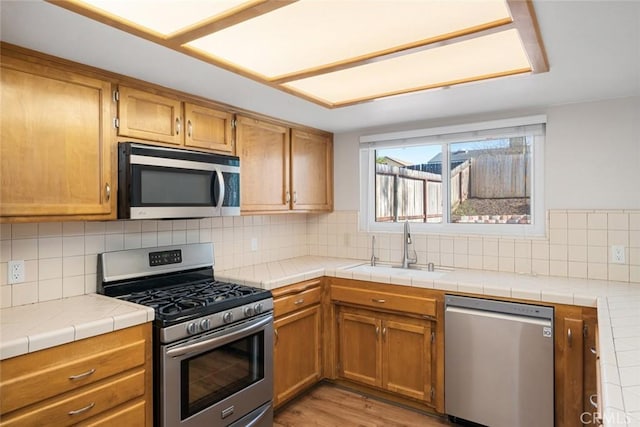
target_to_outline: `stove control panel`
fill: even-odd
[[[177,340],[216,329],[273,310],[273,298],[266,299],[225,310],[217,313],[205,316],[167,327],[163,328],[160,335],[160,339],[162,343],[172,342]]]
[[[149,267],[158,266],[172,264],[178,264],[182,262],[182,252],[179,248],[175,250],[171,250],[154,252],[149,252]]]

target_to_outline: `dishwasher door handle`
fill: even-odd
[[[456,313],[474,316],[479,316],[501,320],[518,322],[550,327],[552,323],[549,320],[530,317],[525,316],[500,313],[478,309],[473,309],[451,306],[447,306],[445,311],[451,313]]]

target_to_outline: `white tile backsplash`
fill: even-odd
[[[305,255],[316,255],[369,260],[371,253],[371,236],[376,235],[376,255],[381,262],[397,263],[401,260],[401,233],[369,233],[358,230],[358,213],[354,211],[337,211],[329,214],[304,214],[264,215],[183,220],[165,220],[16,224],[0,224],[0,306],[5,307],[32,303],[40,300],[96,292],[97,253],[128,248],[153,247],[182,243],[214,242],[216,269],[229,269]],[[640,211],[569,211],[555,210],[549,212],[548,238],[515,238],[472,235],[416,234],[412,236],[420,264],[433,262],[437,265],[471,269],[606,280],[640,282]],[[22,258],[28,262],[27,283],[7,285],[7,261]],[[627,263],[622,265],[609,263],[610,244],[623,244],[627,249]],[[257,250],[252,251],[251,240],[257,240]]]

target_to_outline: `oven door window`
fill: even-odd
[[[171,168],[143,165],[135,165],[132,172],[140,178],[133,181],[140,184],[132,189],[132,201],[134,206],[156,207],[165,206],[214,206],[214,198],[212,187],[215,172],[211,171]]]
[[[215,404],[257,382],[264,379],[264,331],[249,336],[182,361],[181,366],[181,416],[183,420]]]

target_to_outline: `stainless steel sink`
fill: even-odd
[[[406,277],[417,278],[428,280],[434,280],[440,278],[452,270],[443,270],[437,269],[434,271],[428,271],[424,269],[412,267],[413,268],[400,268],[389,265],[380,264],[373,266],[366,264],[361,265],[349,268],[346,270],[356,273],[361,273],[373,275],[386,276]]]

